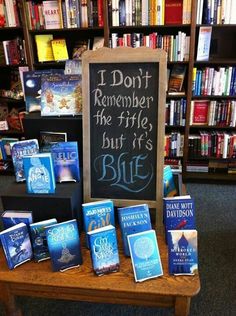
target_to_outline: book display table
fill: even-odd
[[[137,305],[156,307],[173,307],[177,316],[189,314],[191,298],[199,292],[200,288],[200,280],[198,275],[192,276],[170,276],[168,273],[167,249],[162,236],[158,236],[158,241],[163,268],[164,276],[146,281],[141,283],[135,283],[131,262],[130,258],[123,257],[122,249],[120,249],[120,270],[119,272],[99,277],[94,274],[91,263],[89,251],[84,246],[82,247],[83,263],[80,267],[63,272],[52,272],[50,259],[40,263],[28,262],[10,271],[7,266],[3,252],[0,249],[0,288],[1,294],[0,299],[4,304],[7,315],[21,315],[21,311],[17,307],[15,303],[15,296],[27,296],[56,299],[63,299],[102,303]],[[84,235],[82,235],[82,245],[84,245]],[[119,236],[119,245],[121,245],[121,241]]]

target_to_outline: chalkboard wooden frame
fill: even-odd
[[[157,135],[155,135],[156,149],[156,175],[156,188],[155,199],[125,199],[120,196],[120,198],[113,198],[113,196],[109,196],[114,202],[115,206],[126,206],[146,203],[150,206],[148,207],[156,209],[156,229],[163,229],[162,220],[163,216],[162,208],[163,186],[164,145],[165,112],[167,64],[166,53],[162,50],[143,47],[138,48],[122,47],[114,49],[104,47],[95,51],[87,51],[83,54],[82,63],[82,72],[83,84],[82,88],[83,98],[83,179],[84,203],[100,200],[108,197],[101,196],[91,196],[91,150],[96,144],[90,142],[91,138],[91,107],[90,70],[93,65],[100,64],[127,64],[127,68],[131,63],[149,63],[157,65],[158,69],[158,79],[156,83],[157,93],[157,106],[156,129]]]

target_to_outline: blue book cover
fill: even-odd
[[[43,75],[42,80],[41,107],[41,116],[74,115],[78,115],[82,113],[82,81],[81,76],[76,74],[72,75],[58,74],[54,74],[50,75],[44,76]]]
[[[188,195],[184,196],[180,196],[165,198],[163,200],[163,214],[164,224],[166,232],[169,230],[188,229],[196,229],[195,218],[195,208],[194,199],[192,198]]]
[[[61,74],[65,71],[62,69],[44,69],[40,70],[36,70],[23,72],[23,80],[25,97],[26,109],[27,112],[31,112],[40,111],[41,109],[41,79],[43,75],[51,75],[52,73],[56,73]]]
[[[126,256],[130,256],[130,253],[128,245],[128,241],[127,237],[128,235],[152,229],[151,224],[149,209],[148,205],[146,204],[142,204],[140,205],[136,205],[122,208],[118,208],[118,214],[119,224],[121,232],[124,253]]]
[[[76,141],[70,142],[58,142],[54,144],[52,144],[51,149],[52,156],[53,160],[56,182],[69,182],[73,181],[76,182],[80,181],[80,172],[79,165],[80,167],[79,160],[78,145]]]
[[[30,224],[30,233],[33,251],[34,259],[37,262],[39,262],[50,258],[47,241],[45,228],[50,225],[56,224],[57,220],[55,218],[51,218],[53,219],[50,219]]]
[[[46,227],[46,234],[48,245],[53,271],[64,271],[68,269],[74,268],[82,264],[82,260],[81,247],[80,241],[79,232],[76,219],[56,224]]]
[[[104,227],[103,227],[90,231],[87,233],[89,240],[91,258],[94,271],[96,275],[100,275],[107,274],[111,272],[118,272],[120,264],[119,261],[119,257],[116,232],[114,225],[109,225]]]
[[[41,153],[30,156],[23,156],[23,164],[26,181],[27,189],[27,193],[40,194],[46,194],[55,193],[55,189],[56,187],[54,171],[53,163],[51,153]]]
[[[31,211],[24,211],[12,210],[8,210],[3,213],[2,213],[1,217],[4,229],[10,228],[11,227],[20,223],[25,223],[29,228],[29,226],[33,221],[33,215]]]
[[[188,274],[192,275],[197,273],[198,269],[198,260],[197,237],[197,230],[169,230],[167,234],[168,246],[168,254],[169,272],[170,274],[181,275]]]
[[[4,252],[7,262],[9,269],[13,269],[18,266],[31,259],[33,255],[32,250],[30,239],[28,231],[27,225],[23,223],[20,223],[7,229],[1,232],[0,235],[1,240]]]
[[[163,177],[163,188],[164,192],[163,193],[164,197],[166,197],[173,196],[177,194],[177,191],[176,186],[174,180],[174,176],[170,166],[168,165],[167,164],[164,168]]]
[[[109,200],[102,200],[104,201],[99,201],[87,203],[82,204],[82,208],[85,234],[86,233],[96,229],[106,226],[111,225],[115,226],[114,210],[114,206],[113,201]],[[87,234],[86,236],[86,243],[88,248],[89,248],[89,244]]]
[[[38,140],[36,139],[29,139],[31,140],[16,141],[18,142],[11,143],[11,152],[14,169],[15,174],[16,178],[16,182],[20,182],[25,181],[25,176],[23,164],[23,156],[30,156],[39,152],[39,147]]]
[[[128,243],[130,251],[135,280],[136,282],[140,282],[144,281],[148,279],[155,278],[163,275],[162,265],[157,241],[156,234],[154,230],[146,231],[130,235],[128,235]]]

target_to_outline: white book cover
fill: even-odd
[[[203,26],[205,27],[200,27],[199,32],[198,42],[197,55],[197,61],[208,61],[209,59],[210,48],[211,40],[212,27],[210,26]]]
[[[52,0],[50,1],[43,1],[43,12],[45,24],[45,29],[57,29],[61,28],[61,22],[60,17],[59,4],[57,0]]]

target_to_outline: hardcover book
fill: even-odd
[[[81,75],[60,75],[55,74],[55,75],[44,76],[42,79],[42,83],[41,106],[41,116],[70,115],[77,115],[82,113],[82,90]]]
[[[189,274],[192,275],[197,273],[198,269],[198,259],[197,238],[197,230],[168,230],[168,252],[169,272],[170,274],[181,275]]]
[[[136,282],[140,282],[144,281],[148,279],[155,278],[163,275],[163,270],[157,241],[156,234],[154,230],[149,230],[147,231],[141,232],[134,234],[128,235],[128,242],[134,274],[135,280]]]
[[[60,15],[59,2],[58,0],[52,0],[48,1],[44,1],[42,2],[43,6],[43,13],[44,19],[45,29],[58,29],[62,27]]]
[[[57,182],[69,182],[73,181],[76,182],[80,181],[79,156],[78,150],[78,146],[77,142],[57,142],[57,143],[51,145],[51,150],[53,161],[55,176]]]
[[[198,44],[197,49],[197,55],[196,60],[199,61],[208,61],[209,59],[209,55],[210,51],[211,41],[212,27],[210,26],[201,26],[199,30]]]
[[[172,197],[176,195],[177,193],[176,185],[175,185],[173,172],[172,171],[170,165],[166,165],[165,167],[164,165],[163,176],[163,186],[164,194],[163,192],[164,197]]]
[[[27,226],[23,223],[20,223],[11,227],[1,232],[0,231],[0,236],[4,252],[7,262],[9,269],[13,269],[27,261],[31,259],[33,254],[29,235]]]
[[[100,201],[87,203],[82,204],[82,208],[84,225],[84,229],[86,233],[99,228],[106,226],[111,225],[115,226],[114,207],[113,201],[109,200],[102,200],[104,201]],[[86,235],[87,247],[89,248],[88,238]]]
[[[38,61],[40,62],[44,62],[53,61],[54,59],[51,43],[51,40],[53,40],[53,35],[51,34],[37,34],[39,35],[35,35],[35,39],[37,50]]]
[[[168,93],[175,93],[182,92],[182,89],[186,71],[186,65],[180,64],[175,64],[172,69],[170,73],[169,83],[168,86]]]
[[[183,0],[165,0],[165,10],[164,8],[165,16],[164,23],[165,25],[174,24],[182,24],[183,14]]]
[[[53,271],[60,271],[62,272],[69,269],[74,268],[82,264],[82,259],[80,241],[79,233],[76,219],[56,224],[46,227],[46,234],[49,251],[50,254]]]
[[[35,262],[39,262],[50,258],[47,241],[45,228],[50,225],[56,224],[57,220],[55,218],[51,218],[53,219],[50,219],[31,224],[30,227],[30,232],[32,245],[34,258]]]
[[[37,154],[39,151],[38,139],[31,139],[27,140],[19,141],[11,143],[11,152],[14,169],[15,174],[16,178],[16,182],[20,182],[25,181],[25,176],[23,164],[23,156]]]
[[[52,49],[55,62],[56,61],[64,61],[69,59],[67,48],[66,40],[63,38],[61,39],[55,39],[51,41]]]
[[[88,232],[87,234],[89,239],[90,250],[92,263],[95,274],[99,276],[112,272],[118,272],[120,264],[119,263],[119,257],[116,232],[114,225],[108,225]]]
[[[40,131],[39,144],[41,153],[42,152],[51,152],[51,149],[52,145],[58,142],[66,142],[67,140],[67,133],[65,132],[54,132],[44,131]]]
[[[118,208],[118,217],[121,233],[123,245],[123,249],[124,253],[126,256],[130,256],[130,252],[129,249],[127,236],[131,234],[133,234],[144,231],[152,229],[151,224],[149,209],[148,205],[146,204],[140,204],[142,205],[137,205],[120,208]]]
[[[69,75],[73,74],[82,75],[82,64],[81,60],[72,59],[74,60],[67,59],[65,63],[65,67],[64,74]]]
[[[208,125],[208,116],[210,105],[210,100],[193,100],[195,101],[191,101],[191,106],[190,121],[190,125]]]
[[[29,227],[29,226],[33,221],[33,216],[31,211],[24,211],[12,210],[8,210],[4,212],[3,212],[1,216],[2,221],[4,229],[7,229],[13,226],[23,222],[24,223]]]
[[[26,181],[27,189],[27,193],[40,194],[44,194],[55,193],[56,184],[55,181],[54,169],[52,157],[51,153],[40,153],[30,156],[23,156],[23,164]]]

